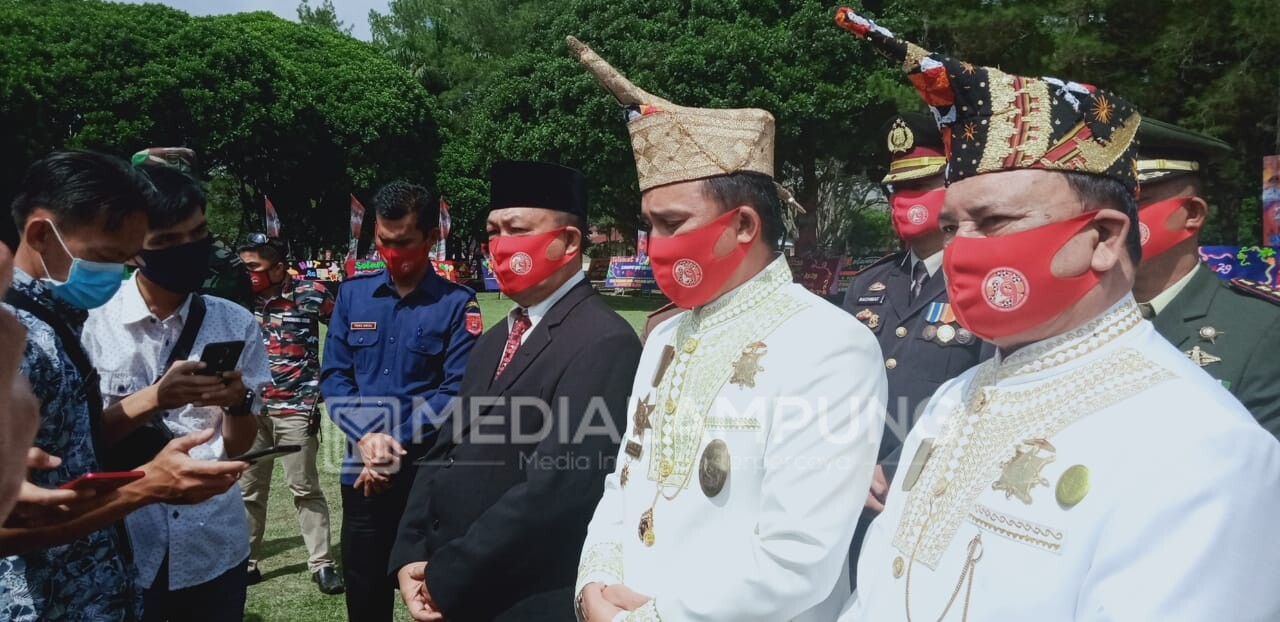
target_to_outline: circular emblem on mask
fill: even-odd
[[[519,252],[511,257],[509,261],[509,266],[512,272],[518,275],[523,275],[529,273],[533,266],[532,258],[527,253]]]
[[[994,309],[1000,311],[1012,311],[1017,309],[1025,303],[1029,295],[1029,285],[1025,276],[1018,270],[1007,267],[993,269],[983,280],[983,293],[985,301]]]
[[[1148,242],[1150,238],[1151,234],[1150,228],[1144,223],[1139,223],[1140,237],[1140,245],[1145,246]]]
[[[681,259],[675,263],[672,269],[673,276],[677,283],[683,287],[690,288],[697,286],[703,279],[703,271],[700,265],[696,262],[690,259]]]
[[[911,224],[919,226],[924,224],[928,220],[929,214],[928,210],[924,205],[917,204],[908,209],[907,218]]]

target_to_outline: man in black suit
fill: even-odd
[[[491,202],[487,225],[492,263],[502,289],[517,305],[507,318],[480,337],[465,373],[462,388],[435,445],[423,459],[400,527],[389,569],[414,620],[557,622],[574,619],[572,590],[588,522],[601,495],[605,476],[612,470],[625,420],[628,395],[642,348],[634,330],[603,301],[582,274],[581,252],[587,212],[585,178],[576,170],[541,162],[502,162],[491,170]]]

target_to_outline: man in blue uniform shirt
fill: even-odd
[[[343,519],[342,538],[348,617],[354,620],[391,620],[395,588],[386,576],[387,561],[416,471],[414,463],[433,442],[437,419],[458,392],[468,356],[483,326],[473,291],[436,275],[429,261],[429,251],[439,238],[437,201],[425,188],[398,181],[383,187],[375,197],[377,247],[387,266],[384,271],[349,280],[340,289],[330,323],[321,374],[321,389],[331,416],[348,438],[342,478]]]

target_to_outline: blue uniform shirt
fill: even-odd
[[[472,289],[450,282],[429,270],[419,286],[402,299],[386,271],[350,279],[341,286],[330,322],[323,355],[320,385],[330,416],[348,438],[348,448],[340,483],[353,485],[363,465],[354,444],[367,432],[384,432],[396,438],[413,457],[431,444],[438,420],[435,414],[445,414],[450,402],[458,393],[469,354],[483,328],[478,305]]]

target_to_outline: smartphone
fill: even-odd
[[[95,472],[86,474],[62,485],[60,489],[83,490],[94,490],[100,493],[110,492],[144,477],[146,473],[139,471],[129,471],[125,472]]]
[[[198,373],[205,375],[219,375],[225,372],[232,371],[236,369],[245,344],[240,341],[226,341],[207,344],[204,348],[200,360],[206,364],[206,368]]]
[[[242,461],[252,464],[256,461],[262,458],[271,456],[288,454],[297,452],[302,449],[302,445],[280,445],[260,450],[248,452],[240,456],[226,459],[229,461]]]

